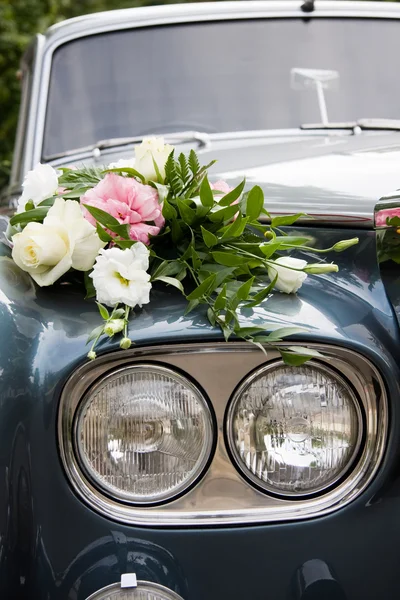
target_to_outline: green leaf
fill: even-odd
[[[276,275],[274,279],[264,289],[252,296],[249,303],[245,303],[247,308],[258,306],[272,291],[276,283],[278,276]]]
[[[132,247],[136,242],[135,240],[123,240],[115,238],[114,239],[114,243],[119,247],[122,249],[128,249]]]
[[[102,173],[108,173],[112,172],[117,173],[123,173],[121,172],[128,174],[129,176],[139,178],[144,185],[146,182],[145,177],[133,168],[129,167],[119,167],[121,168],[116,168],[104,170]]]
[[[216,273],[216,289],[235,271],[235,267],[228,267],[215,263],[203,263],[202,268],[202,272],[204,271],[210,273]]]
[[[194,221],[196,217],[196,211],[190,207],[186,201],[179,198],[177,200],[177,204],[181,217],[186,224],[191,225]]]
[[[221,198],[218,202],[220,206],[229,206],[239,198],[243,191],[245,184],[245,180],[242,181],[242,182],[231,191]]]
[[[238,213],[236,220],[226,228],[224,232],[220,241],[224,241],[232,237],[239,237],[243,232],[248,222],[248,218],[243,218],[241,214],[242,213]]]
[[[272,242],[261,243],[259,247],[264,256],[268,259],[269,258],[281,247],[282,243],[283,242],[279,242],[271,241]]]
[[[10,225],[13,226],[18,224],[25,225],[30,222],[34,221],[35,222],[42,222],[46,216],[48,212],[50,207],[45,206],[27,211],[28,212],[19,213],[13,216],[10,220]]]
[[[238,299],[243,301],[247,300],[252,286],[254,282],[255,277],[252,277],[249,279],[239,287],[236,294]]]
[[[225,284],[220,292],[217,297],[214,303],[214,309],[218,311],[218,310],[222,310],[225,308],[227,299],[226,298],[226,284]]]
[[[103,227],[98,223],[96,223],[96,230],[99,237],[101,241],[105,242],[109,242],[113,240],[112,236],[105,231]]]
[[[212,233],[206,229],[202,226],[201,225],[201,230],[204,242],[205,242],[206,246],[210,248],[218,243],[218,238]]]
[[[246,206],[246,216],[251,220],[256,220],[258,219],[264,204],[264,195],[262,189],[258,186],[254,186],[249,192],[247,197]]]
[[[216,275],[212,274],[207,278],[192,292],[187,296],[187,300],[194,300],[199,299],[206,295],[210,294],[215,288]]]
[[[98,302],[96,302],[97,305],[101,316],[104,320],[108,320],[110,317],[109,312],[105,306]]]
[[[169,193],[169,189],[166,185],[156,182],[152,181],[148,183],[157,190],[159,198],[159,203],[162,204],[166,199]]]
[[[162,213],[165,219],[168,220],[172,220],[177,218],[177,212],[173,206],[165,199],[164,200],[162,211]]]
[[[154,277],[153,281],[161,281],[165,283],[173,286],[180,290],[183,294],[184,293],[184,289],[182,283],[177,279],[172,277],[164,276],[159,276],[155,278]]]
[[[92,330],[92,331],[88,337],[86,344],[100,336],[103,333],[104,325],[101,325]]]
[[[198,254],[192,245],[191,250],[191,257],[193,266],[196,271],[197,271],[200,269],[201,265],[201,261]]]
[[[278,348],[285,363],[286,364],[292,366],[298,366],[306,362],[314,357],[322,357],[322,355],[317,351],[313,349],[299,346],[294,346],[283,349]]]
[[[156,181],[161,183],[163,180],[163,179],[160,172],[159,168],[153,156],[152,154],[152,156],[153,164],[157,179],[158,180]]]
[[[65,200],[69,199],[76,200],[81,198],[86,192],[89,188],[88,186],[84,186],[86,187],[75,188],[69,192],[61,194],[61,195]]]
[[[178,261],[173,260],[171,261],[164,260],[156,269],[152,275],[152,279],[155,279],[161,276],[169,276],[178,274],[182,269],[182,264]]]
[[[210,306],[207,311],[207,317],[211,325],[214,326],[216,325],[216,317],[214,312],[212,308]]]
[[[180,241],[182,240],[183,234],[182,229],[178,221],[174,219],[171,223],[171,235],[173,243],[176,244]]]
[[[84,272],[84,281],[86,290],[86,294],[85,299],[88,299],[96,296],[96,290],[95,290],[92,278],[90,277],[89,276],[92,271],[91,269],[90,271],[88,271]]]
[[[111,318],[114,319],[115,319],[123,317],[125,314],[125,309],[121,308],[116,308],[112,311]]]
[[[284,248],[288,245],[300,246],[314,242],[312,237],[305,237],[286,235],[288,236],[276,236],[275,241],[277,241],[281,242],[281,247]]]
[[[121,226],[118,220],[108,213],[94,206],[89,205],[84,203],[83,207],[84,206],[88,211],[99,223],[114,232],[113,228]]]
[[[245,258],[228,252],[216,251],[211,253],[215,261],[220,264],[231,267],[243,265],[247,262]]]
[[[239,335],[243,337],[251,336],[256,334],[265,332],[265,328],[261,326],[254,326],[252,327],[243,327],[235,328],[235,334]]]
[[[303,216],[308,216],[304,213],[297,213],[297,214],[285,216],[281,216],[275,217],[271,220],[271,227],[279,227],[287,225],[291,225],[295,223],[299,218]]]
[[[196,299],[189,302],[184,313],[184,315],[187,315],[193,310],[200,304],[200,300]]]
[[[211,207],[215,204],[213,195],[207,176],[205,176],[201,184],[200,189],[200,200],[203,206],[207,207]]]
[[[288,336],[306,332],[306,328],[302,327],[292,326],[286,327],[281,327],[275,330],[268,335],[265,339],[267,343],[279,341],[283,338]]]
[[[45,199],[38,204],[38,207],[46,206],[50,207],[53,206],[54,202],[56,198],[54,195],[53,197]]]
[[[236,205],[232,205],[225,208],[208,213],[208,218],[211,222],[220,223],[227,221],[233,218],[236,213],[241,209]]]

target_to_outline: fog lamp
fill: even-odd
[[[183,600],[180,596],[173,591],[161,585],[144,581],[137,581],[137,587],[133,588],[122,589],[119,583],[113,584],[105,587],[91,595],[87,600]]]
[[[74,426],[75,448],[81,467],[95,486],[117,499],[131,503],[146,504],[168,500],[185,490],[202,474],[212,451],[213,441],[213,421],[207,402],[201,391],[182,375],[162,366],[149,364],[137,364],[109,373],[94,385],[83,398],[76,414]]]
[[[246,477],[263,490],[285,496],[302,496],[321,492],[336,483],[351,467],[360,449],[363,430],[362,412],[356,396],[349,384],[333,370],[326,366],[312,361],[300,367],[289,367],[280,362],[260,368],[249,377],[245,379],[236,391],[229,405],[226,422],[228,444],[237,467]]]

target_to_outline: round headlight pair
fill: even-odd
[[[75,452],[82,469],[97,488],[114,499],[127,503],[147,505],[166,501],[176,497],[195,483],[204,472],[213,450],[214,438],[213,418],[206,397],[189,379],[172,370],[159,365],[138,363],[110,373],[102,378],[87,391],[79,405],[74,418],[74,434]],[[226,442],[237,469],[256,487],[268,493],[299,498],[323,492],[339,481],[352,467],[360,449],[363,432],[363,417],[358,400],[350,385],[335,371],[323,364],[313,361],[295,369],[277,361],[257,369],[240,384],[229,402],[225,420]]]

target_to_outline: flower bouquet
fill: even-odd
[[[120,347],[126,349],[133,344],[128,334],[129,319],[135,308],[151,302],[151,287],[156,282],[177,288],[188,300],[186,314],[202,304],[212,326],[219,327],[227,341],[232,335],[258,345],[263,350],[304,329],[297,327],[278,327],[274,324],[250,327],[241,325],[239,308],[258,306],[268,298],[274,288],[285,293],[295,293],[309,274],[337,272],[337,265],[322,263],[311,264],[287,254],[295,250],[316,250],[307,246],[308,238],[289,235],[280,228],[292,224],[304,214],[271,217],[265,207],[262,189],[258,185],[245,192],[244,180],[232,190],[225,181],[209,182],[208,169],[214,162],[202,167],[194,151],[176,157],[174,148],[159,138],[147,138],[135,150],[135,159],[112,164],[103,169],[92,167],[54,169],[49,165],[38,165],[26,177],[16,213],[10,220],[9,234],[14,262],[40,286],[51,286],[71,270],[83,272],[87,298],[95,297],[103,321],[89,336],[91,347],[87,357],[94,360],[96,345],[102,336],[122,335]],[[310,348],[278,346],[285,363],[295,365],[301,364],[318,353]],[[355,238],[336,243],[333,247],[317,252],[342,251],[359,241]]]

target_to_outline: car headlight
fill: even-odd
[[[87,600],[183,600],[180,596],[171,590],[161,585],[144,581],[137,581],[137,587],[133,588],[121,589],[120,583],[113,584],[99,590],[90,596]]]
[[[234,394],[227,411],[226,428],[228,444],[234,460],[241,472],[256,485],[266,491],[284,496],[300,497],[321,492],[336,483],[351,467],[359,451],[363,433],[363,418],[358,400],[350,385],[333,370],[326,366],[312,361],[300,367],[289,367],[279,361],[261,368],[243,381]]]
[[[147,504],[165,501],[177,496],[189,487],[201,476],[210,457],[213,445],[213,421],[209,406],[203,394],[188,379],[168,368],[152,364],[136,364],[112,372],[103,377],[88,390],[79,405],[74,421],[74,443],[78,461],[92,484],[113,498],[130,503]]]

